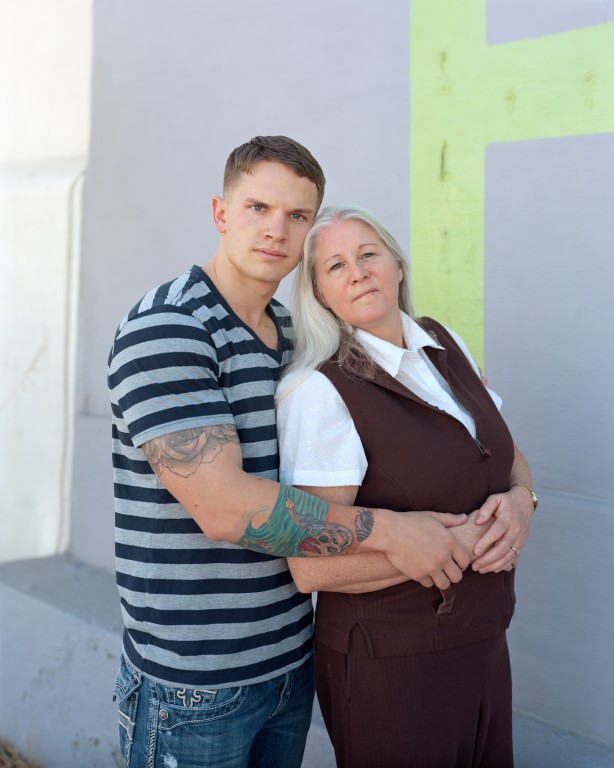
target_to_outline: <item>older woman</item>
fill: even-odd
[[[380,553],[327,558],[325,562],[302,558],[289,561],[294,578],[302,591],[319,591],[316,614],[316,674],[318,697],[339,766],[358,768],[479,768],[512,766],[511,679],[505,632],[514,611],[513,569],[526,539],[536,502],[528,467],[500,415],[496,396],[485,387],[462,339],[432,318],[412,319],[406,260],[394,238],[367,212],[350,207],[324,209],[317,218],[305,244],[305,254],[295,283],[294,321],[297,332],[296,360],[279,387],[278,415],[282,480],[332,501],[410,511],[469,513],[469,522],[452,530],[473,553],[474,561],[459,583],[442,590],[432,584],[409,581]]]

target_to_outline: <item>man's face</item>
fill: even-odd
[[[301,257],[304,240],[316,214],[318,195],[316,184],[304,177],[300,177],[290,168],[277,162],[261,161],[255,165],[251,174],[242,174],[238,182],[226,194],[225,199],[215,198],[213,202],[214,222],[221,235],[220,253],[226,260],[226,265],[237,278],[243,281],[264,283],[268,289],[290,273],[297,265]]]

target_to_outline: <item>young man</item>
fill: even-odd
[[[253,766],[291,768],[300,766],[310,720],[313,693],[311,599],[296,590],[283,557],[381,551],[408,577],[444,588],[460,578],[470,556],[446,528],[464,521],[457,516],[409,515],[330,504],[276,482],[278,465],[273,393],[292,349],[289,311],[272,298],[280,282],[299,262],[305,236],[322,201],[325,180],[319,164],[303,146],[285,137],[258,137],[231,152],[225,171],[223,197],[213,199],[213,220],[220,237],[218,249],[206,268],[194,267],[175,280],[149,292],[120,323],[109,359],[109,383],[113,414],[113,458],[115,486],[117,579],[125,625],[122,662],[114,690],[119,703],[120,743],[127,766]]]

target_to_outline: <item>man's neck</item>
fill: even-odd
[[[267,311],[267,307],[278,286],[274,284],[249,279],[231,272],[227,267],[225,261],[216,254],[210,262],[203,267],[204,271],[214,284],[219,292],[238,317],[258,335],[261,335],[263,323],[270,321]]]

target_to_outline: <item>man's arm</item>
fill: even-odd
[[[394,567],[386,555],[379,552],[367,552],[343,557],[334,557],[316,561],[304,558],[289,558],[288,563],[296,584],[301,592],[329,591],[358,594],[379,590],[405,582],[410,579]],[[332,502],[351,505],[354,501],[359,486],[325,487],[300,486],[302,490]],[[472,552],[475,545],[484,532],[484,527],[476,525],[476,511],[465,522],[450,529],[451,533],[464,547],[468,554]],[[440,514],[432,512],[412,512],[411,515],[430,515],[437,519]],[[449,516],[442,516],[445,520]]]
[[[357,593],[369,592],[395,585],[408,580],[407,576],[394,567],[386,555],[380,552],[364,552],[359,554],[315,560],[308,558],[289,558],[288,563],[294,580],[300,592],[332,591],[336,592]],[[301,490],[324,499],[329,502],[345,505],[353,505],[359,486],[318,487],[298,486]]]
[[[428,586],[434,583],[442,589],[459,580],[469,563],[469,555],[437,517],[397,514],[388,510],[370,509],[332,504],[296,489],[243,472],[239,440],[233,424],[186,429],[151,440],[142,446],[145,455],[163,485],[191,514],[208,538],[228,541],[254,550],[285,557],[310,557],[363,552],[384,552],[398,571]],[[461,524],[465,518],[443,515],[449,525]]]

